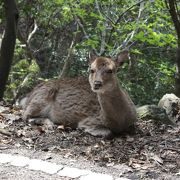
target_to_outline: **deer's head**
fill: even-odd
[[[129,59],[129,55],[128,51],[124,51],[119,55],[118,56],[116,60],[112,60],[111,58],[103,57],[96,57],[91,61],[90,65],[90,69],[89,80],[91,87],[92,91],[99,93],[103,93],[109,91],[111,91],[113,88],[118,86],[117,78],[116,73],[118,67],[122,65],[125,60]]]

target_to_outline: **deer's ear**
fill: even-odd
[[[94,52],[90,52],[89,55],[89,64],[92,64],[97,57],[97,56]]]
[[[115,61],[116,62],[116,66],[118,67],[123,65],[124,62],[130,59],[129,51],[128,50],[124,50],[126,51],[121,52],[117,57]]]

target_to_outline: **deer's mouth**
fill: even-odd
[[[93,86],[94,90],[98,90],[102,88],[102,82],[100,81],[94,81],[94,82]]]
[[[92,89],[97,90],[98,90],[102,88],[102,87],[93,86],[95,87]]]
[[[103,87],[101,86],[93,86],[92,89],[92,91],[96,93],[100,93],[103,89]]]
[[[102,93],[104,91],[101,89],[95,89],[97,90],[93,89],[91,90],[95,93]]]
[[[91,89],[96,92],[97,91],[101,89],[101,87],[95,87],[95,86]]]

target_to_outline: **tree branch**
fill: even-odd
[[[75,14],[72,6],[71,5],[70,3],[69,6],[70,8],[75,21],[76,21],[81,30],[84,35],[85,39],[87,39],[88,41],[89,37],[88,34],[87,34],[83,24],[81,21],[81,19]],[[98,54],[97,50],[94,48],[92,48],[95,54]]]
[[[27,43],[28,45],[32,37],[36,32],[38,28],[36,21],[34,19],[34,28],[32,32],[28,35]]]
[[[139,22],[142,12],[144,8],[144,2],[140,3],[140,6],[137,19],[136,23],[139,24]],[[132,31],[130,36],[128,40],[124,42],[124,46],[125,48],[130,41],[131,39],[132,41],[132,37],[133,39],[135,32],[140,28],[138,28]]]
[[[138,29],[134,29],[131,33],[128,34],[126,38],[123,42],[121,46],[116,49],[116,51],[114,51],[114,54],[117,54],[120,49],[124,49],[133,38],[135,34],[138,30],[140,28],[136,28]],[[139,21],[141,17],[143,9],[144,9],[144,2],[141,2],[137,18],[136,24],[139,24]],[[130,47],[134,44],[136,43],[134,42],[126,49],[130,49],[128,48]]]
[[[104,51],[105,53],[106,40],[105,42],[106,38],[106,27],[103,31],[102,29],[101,36],[101,43],[100,50],[99,54],[102,55],[103,55]],[[102,15],[102,14],[100,10],[99,4],[97,0],[95,0],[96,5],[98,12],[100,15],[101,17]],[[105,28],[106,24],[104,21],[104,26]]]
[[[73,52],[75,42],[76,36],[74,36],[68,51],[68,53],[66,57],[64,65],[61,73],[59,77],[62,78],[67,77],[69,69],[70,64],[71,62],[71,58],[70,58]]]
[[[116,26],[120,21],[125,14],[129,11],[136,6],[140,4],[144,1],[145,1],[147,0],[142,0],[138,2],[131,6],[122,13],[120,14],[118,18],[114,24],[114,25],[111,30],[110,33],[107,43],[108,45],[110,41],[111,41],[112,35],[115,30]]]

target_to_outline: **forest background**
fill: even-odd
[[[139,105],[146,104],[156,104],[165,93],[170,93],[175,92],[179,97],[180,89],[179,69],[180,59],[176,56],[177,48],[180,47],[180,2],[173,0],[143,0],[139,1],[131,0],[67,0],[53,0],[55,1],[48,0],[44,1],[40,0],[17,0],[16,3],[12,0],[5,0],[0,3],[0,43],[1,47],[0,56],[0,97],[11,102],[15,102],[17,98],[22,96],[29,91],[37,84],[48,79],[63,77],[87,76],[88,72],[88,63],[89,55],[93,53],[99,56],[106,56],[116,58],[117,54],[124,50],[130,50],[131,60],[122,66],[118,73],[119,80],[121,84],[129,93],[135,103]],[[5,58],[9,53],[11,51],[12,56]],[[3,83],[6,84],[6,92],[3,87]],[[8,73],[8,79],[3,76]]]

